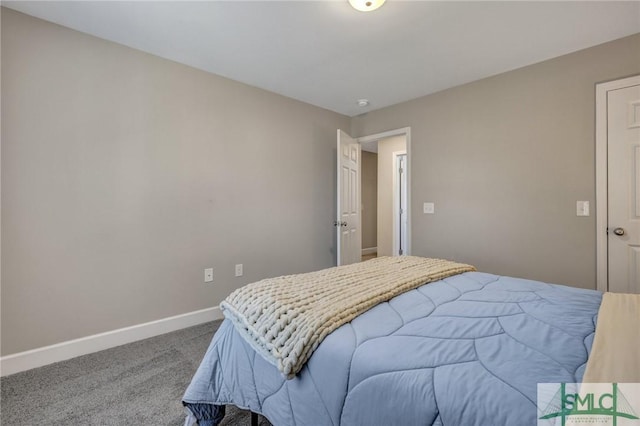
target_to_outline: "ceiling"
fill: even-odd
[[[390,0],[377,11],[366,13],[354,11],[345,0],[311,1],[262,1],[41,1],[2,1],[4,6],[74,29],[347,115],[353,116],[640,32],[640,2],[584,1],[553,2],[547,1],[464,2],[458,1],[406,1]],[[357,105],[358,99],[368,99],[370,103],[365,108]]]

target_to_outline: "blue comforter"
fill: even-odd
[[[200,420],[199,424],[217,424],[224,412],[221,406],[231,404],[262,414],[275,425],[446,425],[536,425],[536,383],[577,382],[581,380],[592,343],[602,293],[520,279],[470,272],[425,285],[380,304],[336,330],[323,341],[298,376],[287,381],[278,370],[259,356],[227,320],[222,323],[182,400]]]

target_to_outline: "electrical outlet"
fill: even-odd
[[[204,282],[208,283],[213,281],[213,268],[208,268],[204,270]]]
[[[236,264],[235,267],[235,276],[238,277],[243,276],[243,264]]]

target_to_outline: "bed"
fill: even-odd
[[[577,383],[582,381],[593,344],[599,310],[604,296],[601,292],[470,271],[456,274],[415,287],[377,304],[335,329],[322,340],[298,372],[288,378],[228,317],[222,322],[183,398],[188,415],[187,423],[216,426],[224,417],[224,406],[230,404],[262,414],[274,425],[488,425],[535,425],[537,420],[536,395],[538,383]]]

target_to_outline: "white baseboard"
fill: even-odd
[[[5,356],[0,358],[0,376],[5,376],[61,361],[148,338],[211,321],[224,318],[218,306],[158,320],[119,329],[22,352]]]
[[[368,248],[363,248],[362,251],[362,255],[368,255],[372,254],[377,253],[377,247],[372,247]]]

